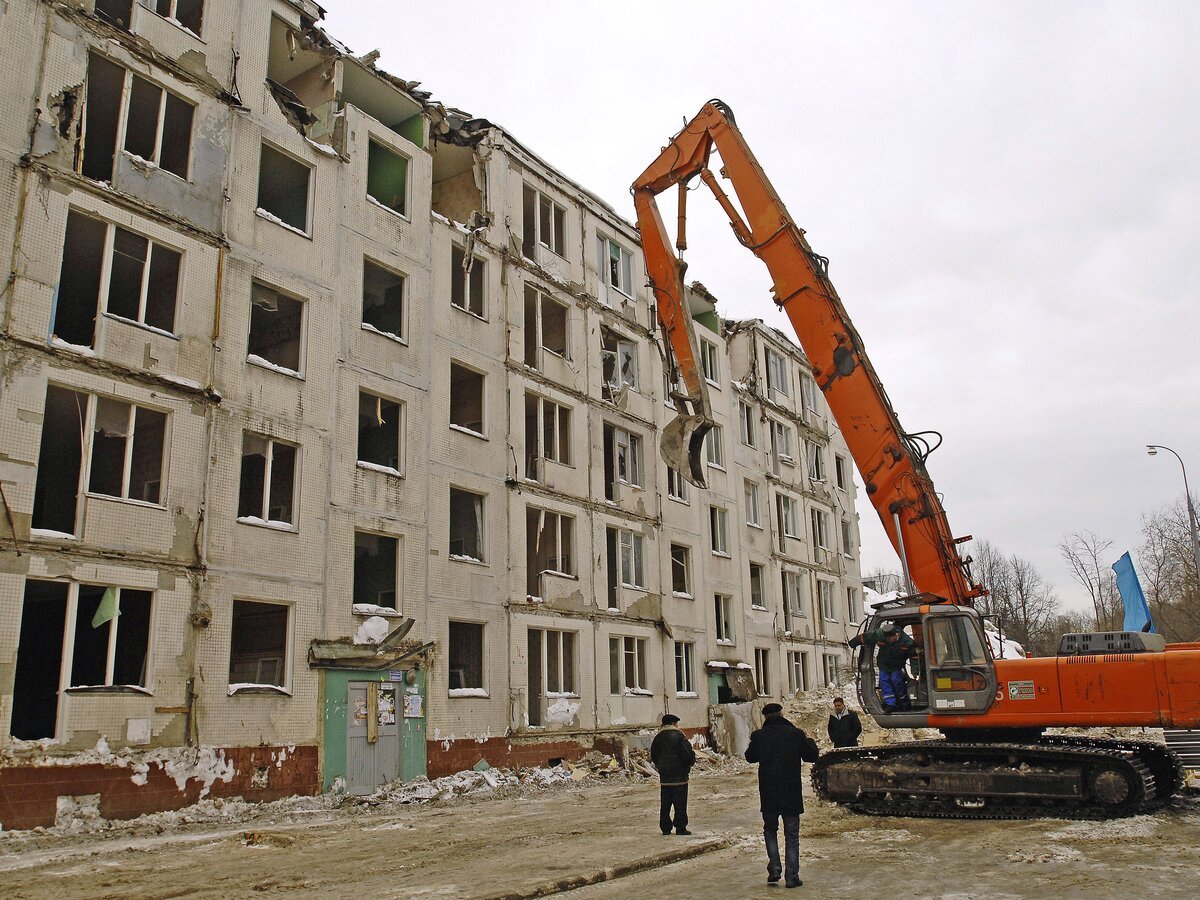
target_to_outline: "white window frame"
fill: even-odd
[[[768,648],[756,648],[754,650],[754,673],[756,693],[761,697],[770,696],[771,689],[770,682],[770,652]]]
[[[682,696],[689,697],[696,696],[694,676],[695,666],[695,642],[674,641],[676,696]]]
[[[723,427],[719,424],[714,424],[710,430],[704,437],[705,452],[707,465],[721,470],[725,470]]]
[[[668,498],[686,505],[690,504],[688,493],[688,482],[679,472],[668,466],[667,473]]]
[[[156,122],[155,146],[152,159],[143,161],[156,169],[190,183],[195,159],[193,139],[196,129],[197,104],[139,72],[134,72],[118,61],[102,54],[96,54],[103,57],[106,61],[123,69],[125,73],[118,117],[115,152],[123,154],[130,159],[142,159],[125,149],[130,108],[132,102],[133,78],[137,78],[159,90],[161,94]],[[186,172],[182,176],[160,167],[167,98],[168,93],[192,109],[192,122],[189,131],[188,163]]]
[[[853,536],[853,523],[848,519],[841,519],[842,551],[845,558],[853,559],[855,547]]]
[[[81,445],[81,471],[80,475],[83,493],[88,496],[101,497],[136,503],[158,508],[166,508],[166,476],[170,454],[170,443],[172,418],[169,411],[134,403],[124,399],[104,395],[87,393],[76,388],[55,384],[77,394],[85,394],[88,398],[87,408],[84,412],[85,438]],[[94,465],[96,421],[101,401],[128,407],[126,422],[125,446],[121,480],[121,493],[114,495],[92,490],[90,486],[92,470]],[[164,416],[163,441],[159,472],[159,500],[155,502],[129,496],[131,484],[132,462],[136,432],[136,413],[139,408]],[[83,512],[79,509],[76,516]]]
[[[820,414],[821,410],[817,397],[818,393],[818,389],[815,381],[811,376],[806,373],[801,373],[801,390],[804,409],[809,412]]]
[[[670,546],[671,576],[672,596],[685,599],[694,599],[692,565],[692,554],[689,546],[672,542]],[[680,591],[675,589],[676,550],[682,551],[682,563],[684,590]]]
[[[450,698],[481,696],[489,696],[488,646],[487,642],[488,634],[488,623],[463,619],[449,619],[447,623],[446,642],[446,657],[448,669],[451,660],[450,643],[450,627],[454,625],[477,626],[480,630],[480,684],[455,688],[449,687],[449,677],[450,671],[447,672],[447,693]]]
[[[827,474],[825,466],[823,448],[815,442],[805,441],[807,461],[807,470],[810,481],[824,483],[827,479]]]
[[[729,557],[728,528],[728,518],[727,509],[720,506],[713,505],[709,507],[710,529],[710,545],[714,555]]]
[[[738,409],[740,428],[740,440],[743,445],[753,448],[757,447],[756,427],[754,409],[751,405],[743,400],[738,400]]]
[[[525,182],[523,189],[532,192],[534,196],[534,242],[561,258],[565,258],[567,244],[566,235],[568,228],[566,221],[566,209],[543,191]],[[549,235],[543,234],[542,217],[542,206],[549,207]],[[522,236],[528,224],[522,221]]]
[[[774,400],[780,397],[786,398],[790,397],[789,368],[787,361],[787,357],[768,347],[766,351],[766,376],[768,397]]]
[[[815,547],[829,551],[830,547],[829,514],[822,510],[813,507],[810,517],[813,535],[813,543]]]
[[[720,374],[718,348],[715,343],[705,338],[699,338],[702,375],[709,384],[720,389]]]
[[[238,516],[237,521],[244,524],[264,524],[268,527],[281,528],[285,530],[298,530],[298,521],[272,520],[269,515],[271,498],[272,470],[276,445],[291,447],[295,450],[291,493],[292,507],[292,519],[298,520],[300,511],[299,485],[301,481],[302,455],[301,445],[247,429],[243,433],[242,454],[239,458],[239,507],[240,505],[240,464],[245,455],[245,444],[246,436],[251,435],[267,443],[267,456],[263,474],[262,503],[261,516]]]
[[[169,13],[165,15],[157,10],[160,0],[152,5],[147,7],[152,12],[161,18],[172,23],[184,31],[198,38],[202,37],[201,32],[193,31],[190,27],[184,24],[177,18],[178,0],[167,0],[169,7]],[[201,31],[203,30],[205,4],[201,3]],[[135,0],[136,4],[140,0]]]
[[[762,610],[767,610],[765,591],[766,587],[766,566],[751,560],[748,564],[749,574],[751,609]],[[758,574],[758,592],[757,603],[755,596],[755,573],[756,569]]]
[[[646,639],[627,635],[613,635],[609,637],[610,681],[610,693],[617,695],[650,695],[648,671],[648,648]]]
[[[844,492],[848,491],[849,478],[847,478],[848,468],[848,462],[847,458],[839,454],[835,454],[834,458],[835,482],[837,489]]]
[[[832,687],[836,685],[837,670],[840,668],[841,661],[837,655],[824,653],[822,655],[824,687]]]
[[[777,492],[776,497],[777,523],[781,538],[789,538],[798,539],[802,538],[798,523],[799,518],[798,513],[800,501],[782,492]]]
[[[294,369],[271,361],[251,352],[249,345],[252,332],[252,311],[247,317],[247,355],[246,360],[247,364],[301,380],[305,379],[307,356],[307,333],[309,313],[308,301],[290,292],[278,288],[264,281],[253,279],[251,283],[250,305],[254,306],[254,291],[255,285],[300,305],[301,309],[298,345],[298,367]]]
[[[790,465],[794,465],[792,430],[787,424],[775,419],[768,419],[770,433],[772,462],[778,461]],[[779,474],[777,469],[774,474]]]
[[[641,436],[617,426],[613,426],[614,456],[614,476],[621,485],[642,488],[644,483],[642,466],[643,450],[643,441]],[[625,472],[624,478],[621,471]]]
[[[617,567],[618,579],[622,587],[641,589],[645,590],[644,557],[644,541],[643,536],[628,529],[617,528]]]
[[[834,595],[835,583],[827,579],[817,578],[817,585],[819,605],[823,619],[830,622],[837,622]]]
[[[89,580],[68,582],[67,605],[64,619],[58,694],[60,704],[64,694],[68,692],[86,693],[86,689],[103,687],[128,688],[133,692],[152,694],[155,668],[154,644],[157,621],[157,591],[147,588],[124,587]],[[79,592],[82,587],[114,589],[117,613],[105,625],[109,626],[105,665],[105,679],[102,685],[73,685],[74,674],[73,667],[76,646],[75,639],[78,616]],[[147,636],[145,670],[145,684],[114,684],[117,639],[121,624],[120,605],[123,590],[139,591],[150,595],[150,612]],[[63,583],[61,579],[31,576],[28,580]],[[56,734],[61,732],[64,717],[59,713],[56,724]]]
[[[746,524],[755,528],[762,529],[758,483],[749,479],[744,479],[744,499],[746,507]]]
[[[802,651],[787,651],[788,661],[789,689],[791,694],[808,690],[808,682],[806,662],[807,654]]]
[[[465,248],[453,243],[451,249],[451,258],[450,275],[452,282],[459,281],[464,305],[455,303],[453,285],[451,291],[451,306],[478,319],[486,321],[488,316],[487,301],[487,259],[472,252],[469,257]],[[476,265],[483,266],[481,278],[481,294],[478,299],[479,311],[473,310],[472,279],[474,269]],[[462,255],[462,265],[455,265],[455,255]],[[470,263],[468,268],[467,263],[468,258]]]
[[[564,466],[573,466],[571,451],[573,409],[541,395],[526,391],[526,401],[533,400],[536,408],[536,436],[537,446],[533,455],[539,462],[552,461]],[[531,476],[526,470],[525,479],[540,482],[544,476],[544,466],[538,465],[536,476]],[[552,441],[547,440],[547,428],[551,431]],[[562,452],[565,433],[566,459]],[[530,448],[526,448],[527,454]]]
[[[714,633],[716,644],[724,646],[732,646],[736,643],[734,632],[732,606],[732,596],[727,594],[714,593],[714,606],[715,626]]]
[[[847,623],[854,624],[860,617],[858,610],[858,605],[857,590],[853,587],[846,587],[847,605]]]
[[[527,512],[535,510],[538,514],[537,532],[539,541],[548,539],[552,541],[555,552],[553,557],[560,565],[556,568],[544,569],[539,574],[550,574],[569,577],[574,577],[574,539],[576,532],[576,517],[557,511],[534,506],[527,506]],[[564,520],[570,523],[567,528],[568,534],[564,538],[563,529]],[[566,566],[561,566],[565,560]]]
[[[529,631],[538,633],[541,646],[541,657],[540,661],[541,673],[542,696],[546,698],[579,697],[578,654],[580,644],[578,631],[545,628],[530,626]],[[560,689],[556,691],[551,688],[551,675],[549,650],[551,642],[558,643],[557,663],[558,661],[557,683]],[[573,645],[571,655],[573,666],[566,665],[565,643],[568,637]]]
[[[398,407],[397,414],[397,458],[395,464],[391,466],[386,466],[361,459],[358,447],[356,445],[356,466],[376,471],[381,471],[385,474],[403,477],[405,472],[406,450],[406,402],[385,396],[376,392],[360,387],[359,392],[359,399],[360,407],[364,396],[373,398],[377,401],[392,403]]]
[[[449,514],[453,492],[459,492],[475,499],[478,532],[479,557],[473,557],[462,554],[455,554],[449,550],[449,542],[453,540],[451,532],[453,524],[452,517],[448,515],[448,546],[448,558],[458,561],[480,564],[486,563],[488,554],[487,549],[487,496],[472,489],[451,484],[447,496],[447,509]]]
[[[632,253],[618,242],[601,234],[597,234],[597,265],[600,278],[603,284],[612,287],[627,298],[634,296]],[[612,259],[618,262],[618,278],[615,284],[612,278]]]
[[[602,378],[605,361],[611,361],[614,381],[603,381],[602,391],[603,399],[614,402],[622,387],[627,384],[634,391],[639,391],[639,381],[638,348],[635,342],[608,328],[602,327],[601,338]],[[607,337],[608,342],[615,345],[615,349],[606,349],[604,345]],[[631,363],[624,372],[621,363],[626,359]]]
[[[797,618],[804,619],[805,615],[803,603],[804,581],[800,572],[785,569],[781,573],[781,587],[784,616],[784,626],[785,632],[790,633],[794,632]]]

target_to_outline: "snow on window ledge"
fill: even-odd
[[[449,427],[451,431],[455,431],[478,438],[482,440],[489,440],[483,433],[454,423],[450,423]]]
[[[29,533],[30,537],[60,540],[78,541],[79,537],[75,534],[63,532],[51,529],[31,528]]]
[[[384,607],[372,604],[362,603],[353,603],[351,612],[355,615],[388,617],[393,618],[401,617],[403,614],[396,609],[391,607]]]
[[[66,688],[66,693],[94,693],[117,694],[139,694],[147,696],[154,696],[153,692],[140,685],[77,685]]]
[[[261,357],[254,354],[247,354],[247,363],[290,377],[303,380],[303,376],[297,371],[284,366],[277,365]]]
[[[265,520],[259,517],[253,516],[239,516],[236,522],[274,530],[298,533],[298,529],[294,524],[290,523],[273,520]]]
[[[705,665],[710,668],[730,668],[730,664],[726,661],[722,660],[710,660],[705,663]]]
[[[448,559],[458,562],[462,562],[480,566],[485,566],[487,565],[484,560],[472,556],[461,554],[449,554]]]
[[[90,346],[74,344],[61,339],[57,335],[53,335],[49,341],[49,346],[59,349],[87,356],[95,357],[96,351]]]
[[[715,643],[720,646],[734,646],[735,642],[731,639],[718,639]]]
[[[408,215],[389,206],[367,193],[366,198],[368,203],[379,208],[388,213],[401,219],[406,222],[411,222]]]
[[[652,697],[653,695],[651,691],[641,688],[632,688],[626,687],[623,692],[623,695],[627,697]]]
[[[672,595],[675,598],[690,600],[695,600],[694,596],[690,593],[686,592],[673,592]]]
[[[768,607],[761,605],[751,604],[751,609],[755,611],[768,611]]]
[[[735,665],[735,668],[747,670],[752,670],[752,666],[744,662],[740,662]]]
[[[291,697],[291,691],[279,685],[252,683],[235,683],[228,686],[227,696],[232,696],[242,694],[267,694]]]
[[[487,698],[491,696],[486,689],[482,688],[450,688],[447,695],[451,698]]]
[[[694,699],[699,697],[698,693],[694,691],[677,691],[675,695],[677,698],[684,699]]]
[[[394,333],[382,330],[368,323],[364,322],[360,326],[361,330],[369,332],[389,339],[407,346],[407,340],[403,337]]]
[[[544,691],[544,697],[552,699],[565,698],[574,699],[578,699],[580,695],[576,692],[568,692]]]
[[[356,467],[366,470],[372,471],[396,477],[404,477],[403,472],[393,467],[362,460],[356,460]]]
[[[274,223],[287,230],[305,238],[311,240],[310,234],[286,222],[263,208],[260,207],[255,209],[255,215],[270,222]]]

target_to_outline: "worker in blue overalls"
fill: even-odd
[[[911,707],[908,695],[908,677],[905,670],[906,661],[917,653],[915,642],[892,622],[885,622],[878,628],[867,631],[847,642],[852,649],[865,644],[877,646],[876,664],[880,694],[886,713],[909,711]]]

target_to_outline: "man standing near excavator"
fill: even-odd
[[[911,707],[908,695],[908,679],[905,669],[906,661],[917,653],[914,640],[890,622],[885,622],[878,628],[867,631],[850,639],[848,644],[852,649],[864,644],[877,646],[876,666],[878,673],[878,685],[885,712],[909,711]]]

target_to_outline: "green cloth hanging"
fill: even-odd
[[[119,613],[117,606],[117,597],[115,588],[109,586],[105,591],[91,623],[93,628],[97,628],[115,618]]]

